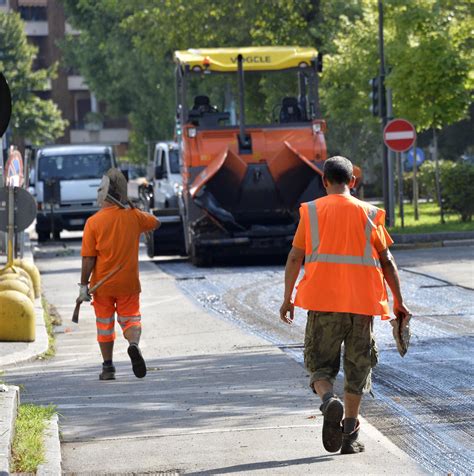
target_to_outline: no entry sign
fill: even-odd
[[[384,142],[387,147],[393,151],[398,152],[405,152],[413,146],[416,138],[416,132],[414,126],[408,121],[404,119],[394,119],[388,123],[384,129]]]

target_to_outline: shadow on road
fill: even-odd
[[[242,472],[247,472],[259,470],[271,469],[288,468],[289,472],[292,466],[303,465],[308,465],[320,462],[332,461],[333,457],[331,456],[320,456],[316,457],[312,457],[289,460],[277,461],[268,461],[251,463],[231,466],[219,468],[211,469],[201,472],[189,472],[187,476],[199,476],[223,474],[232,474]]]

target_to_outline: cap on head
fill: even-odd
[[[324,176],[330,183],[337,184],[349,184],[352,178],[353,174],[353,166],[350,160],[344,157],[340,156],[333,156],[325,161],[323,170]]]

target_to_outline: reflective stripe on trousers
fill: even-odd
[[[370,240],[372,229],[375,225],[373,222],[376,216],[378,210],[374,207],[370,207],[365,228],[365,234],[366,240],[363,256],[359,256],[332,254],[322,254],[318,253],[319,249],[320,239],[319,235],[318,218],[316,206],[316,201],[308,202],[308,209],[312,250],[311,254],[305,256],[305,263],[324,262],[328,263],[349,264],[356,264],[370,266],[380,267],[380,261],[372,257],[372,249]]]
[[[132,325],[136,325],[140,326],[141,324],[141,316],[118,316],[117,318],[118,322],[122,329],[124,329],[131,326]]]

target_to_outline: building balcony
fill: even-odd
[[[28,36],[48,36],[49,32],[48,23],[47,21],[26,21],[25,24],[25,34]]]
[[[71,91],[88,91],[88,87],[83,77],[78,75],[69,75],[67,79],[68,81],[68,90]]]
[[[90,143],[108,144],[113,143],[128,143],[129,137],[128,121],[125,119],[105,119],[99,127],[95,127],[95,124],[87,124],[81,121],[77,122],[71,124],[70,135],[70,140],[71,144]]]

